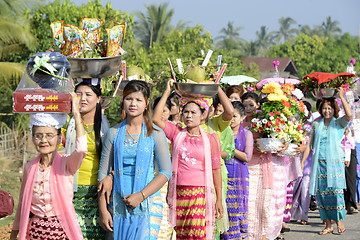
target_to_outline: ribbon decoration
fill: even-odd
[[[41,67],[46,68],[53,76],[54,72],[57,72],[57,68],[56,70],[50,63],[47,62],[50,60],[50,57],[46,55],[42,57],[36,56],[34,60],[35,63],[31,72],[30,73],[33,77],[35,73],[38,69],[42,70]]]
[[[33,68],[30,73],[30,75],[34,76],[35,72],[38,70],[40,70],[47,74],[62,80],[70,80],[70,79],[65,77],[59,76],[54,74],[54,72],[57,72],[57,68],[56,70],[50,63],[47,62],[50,60],[50,57],[46,55],[41,57],[37,56],[34,59],[35,64],[34,64]],[[42,69],[45,68],[46,70]]]

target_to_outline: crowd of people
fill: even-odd
[[[83,78],[72,93],[72,117],[57,113],[31,113],[31,129],[32,139],[39,156],[26,164],[17,211],[10,239],[233,239],[284,239],[281,233],[289,230],[285,222],[292,220],[308,225],[308,207],[317,204],[325,228],[318,233],[323,235],[333,233],[333,224],[337,224],[337,233],[345,233],[344,219],[347,211],[351,213],[357,212],[354,182],[356,178],[356,144],[350,140],[354,130],[352,121],[353,112],[345,97],[344,88],[339,88],[339,100],[331,98],[318,101],[318,117],[311,118],[312,105],[304,100],[309,114],[303,119],[304,123],[311,121],[307,139],[296,148],[297,156],[289,157],[281,154],[289,145],[285,142],[277,152],[265,152],[258,143],[259,133],[251,131],[252,122],[264,99],[252,91],[246,92],[242,85],[230,86],[224,92],[220,86],[216,97],[201,97],[181,96],[172,90],[172,80],[168,80],[166,88],[161,97],[151,101],[151,90],[146,82],[137,80],[130,81],[123,90],[122,103],[119,113],[123,121],[110,128],[107,120],[101,109],[101,92],[100,85]],[[62,157],[56,150],[62,139],[66,154]]]

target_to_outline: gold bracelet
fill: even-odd
[[[141,195],[142,193],[143,199],[144,201],[146,199],[146,195],[142,192],[144,191],[140,191]]]

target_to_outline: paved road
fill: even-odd
[[[346,228],[346,232],[341,235],[337,233],[336,224],[333,225],[334,229],[334,234],[330,235],[317,235],[323,229],[325,225],[322,225],[320,217],[318,210],[315,211],[309,211],[309,221],[310,225],[302,225],[299,223],[288,223],[288,225],[291,229],[291,231],[283,234],[284,238],[287,240],[298,240],[319,239],[330,240],[334,239],[341,240],[360,240],[360,213],[356,214],[347,215],[343,222]]]

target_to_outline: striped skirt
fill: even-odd
[[[206,221],[205,214],[206,210],[205,191],[205,186],[180,186],[178,185],[176,190],[177,198],[176,213],[177,217],[175,229],[176,233],[176,239],[188,239],[186,240],[195,239],[199,240],[206,239]]]
[[[28,235],[27,239],[33,240],[37,239],[46,240],[67,240],[68,238],[56,216],[46,217],[42,217],[34,216],[30,219],[29,226]]]
[[[291,217],[291,212],[293,197],[293,191],[294,187],[293,186],[293,182],[290,182],[287,186],[286,200],[286,204],[284,212],[283,221],[284,222],[289,222]]]
[[[97,196],[97,185],[78,185],[78,190],[74,194],[73,203],[81,229],[84,239],[105,239],[105,231],[101,227],[99,223],[99,216]]]
[[[344,190],[339,188],[327,188],[327,177],[326,160],[319,160],[318,170],[318,180],[317,178],[318,189],[316,192],[316,197],[319,209],[321,220],[329,219],[337,222],[345,218],[346,214],[346,210],[344,196]]]

